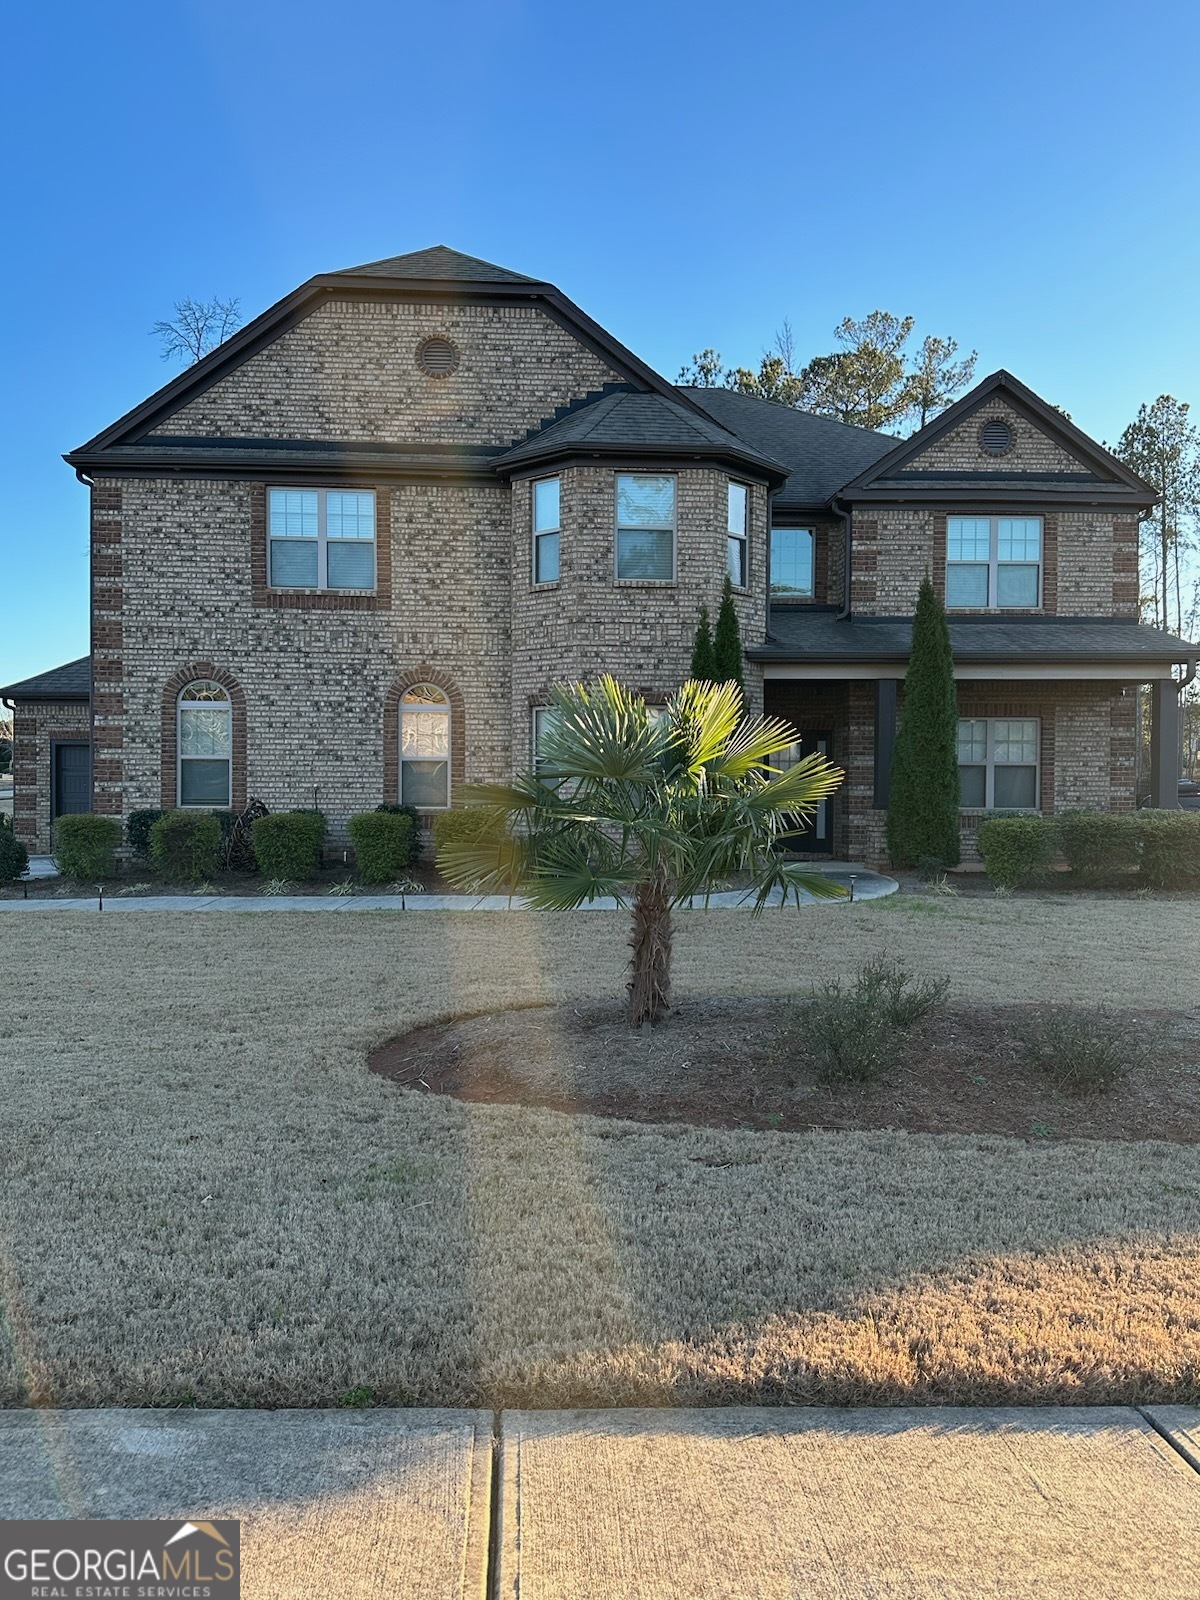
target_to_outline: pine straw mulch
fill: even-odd
[[[684,1000],[663,1024],[648,1033],[630,1032],[613,1003],[523,1007],[446,1020],[402,1035],[379,1047],[370,1058],[371,1071],[406,1087],[472,1102],[516,1104],[646,1123],[683,1123],[715,1128],[1000,1134],[1039,1139],[1070,1138],[1196,1142],[1200,1139],[1200,1018],[1180,1012],[1075,1012],[1076,1016],[1133,1028],[1139,1040],[1138,1056],[1115,1085],[1100,1092],[1069,1092],[1027,1060],[1021,1037],[1047,1008],[996,1004],[940,1008],[908,1032],[895,1034],[894,1059],[881,1078],[867,1086],[831,1086],[820,1081],[816,1063],[804,1045],[802,1012],[786,999],[722,998]]]

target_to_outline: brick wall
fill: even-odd
[[[1091,472],[1092,468],[1045,435],[1040,429],[999,397],[987,402],[977,411],[912,457],[903,469],[912,472],[953,471],[1055,472]],[[979,442],[980,429],[990,420],[1002,420],[1012,431],[1013,445],[1008,452],[999,456],[987,453]]]
[[[55,741],[87,741],[89,736],[88,709],[86,702],[66,701],[62,702],[17,702],[13,713],[14,741],[13,761],[14,795],[13,825],[15,833],[31,853],[46,854],[53,848],[52,807],[52,752]]]
[[[398,443],[509,443],[521,438],[559,406],[623,378],[537,307],[348,300],[328,302],[152,430],[156,435],[279,438]],[[429,377],[417,366],[416,353],[422,340],[434,334],[450,338],[461,356],[457,371],[444,378]]]

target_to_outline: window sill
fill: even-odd
[[[634,589],[670,589],[678,587],[678,580],[674,578],[668,580],[623,578],[617,577],[614,581],[614,587]]]
[[[265,592],[271,596],[328,596],[366,597],[375,598],[379,592],[376,588],[365,589],[337,588],[332,587],[320,588],[312,588],[296,586],[268,586]]]
[[[530,593],[535,593],[552,592],[559,589],[561,580],[551,580],[553,581],[535,582],[530,584]]]

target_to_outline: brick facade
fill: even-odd
[[[14,832],[31,853],[49,853],[53,847],[53,769],[54,747],[58,742],[87,743],[89,739],[88,705],[82,701],[29,701],[16,703],[13,715]]]
[[[993,397],[953,428],[905,461],[904,472],[922,473],[937,471],[981,472],[1078,473],[1090,472],[1091,468],[1048,436],[1035,424],[999,397]],[[1012,446],[1004,455],[994,455],[985,450],[980,441],[980,432],[988,421],[1003,421],[1011,430]]]

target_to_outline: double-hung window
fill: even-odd
[[[960,806],[965,809],[1038,809],[1039,777],[1039,723],[1037,718],[970,718],[958,722],[958,760],[960,784]]]
[[[532,493],[533,559],[533,582],[537,584],[557,582],[560,575],[560,478],[554,477],[534,481]]]
[[[675,577],[676,481],[673,475],[641,474],[618,474],[616,480],[616,578],[620,580],[671,582]]]
[[[177,703],[178,803],[180,807],[227,808],[231,803],[232,775],[232,709],[229,694],[218,682],[204,679],[191,682],[180,692]]]
[[[770,592],[774,599],[797,599],[812,598],[814,593],[813,531],[806,528],[776,528],[770,531]]]
[[[376,580],[375,521],[375,496],[373,491],[271,488],[268,497],[269,584],[274,588],[349,590],[374,590]]]
[[[728,570],[731,583],[736,588],[745,590],[748,586],[748,538],[749,492],[747,486],[730,480],[728,487],[727,533],[728,539]]]
[[[403,692],[399,710],[400,803],[424,809],[447,809],[450,805],[451,710],[448,696],[437,685],[419,684]]]
[[[948,609],[1036,609],[1041,603],[1042,519],[1038,517],[956,517],[947,518],[946,604]]]

